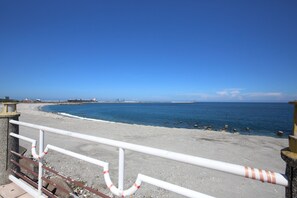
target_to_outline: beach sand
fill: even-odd
[[[280,156],[280,150],[288,145],[288,140],[279,138],[261,136],[243,135],[220,132],[206,131],[195,129],[183,129],[147,126],[116,123],[100,122],[77,119],[40,111],[38,109],[42,104],[18,104],[18,110],[21,114],[20,121],[62,129],[85,134],[138,144],[181,153],[211,159],[283,173],[285,172],[285,164]],[[240,197],[245,198],[252,197],[273,198],[285,197],[285,187],[265,183],[204,168],[168,160],[131,151],[125,151],[125,180],[124,185],[125,189],[129,188],[134,183],[138,173],[142,174],[216,197]],[[45,144],[51,144],[110,163],[110,172],[113,183],[117,186],[118,154],[117,149],[112,147],[98,144],[73,138],[46,133],[45,140]],[[90,185],[108,194],[107,188],[103,179],[102,168],[89,164],[55,152],[50,150],[46,157],[46,161],[57,170],[66,175],[76,178],[80,178],[85,181]],[[183,197],[167,191],[144,183],[133,197]],[[20,127],[20,134],[33,138],[38,139],[38,131],[30,128]],[[22,141],[21,144],[29,149],[31,145]]]

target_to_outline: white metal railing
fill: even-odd
[[[42,126],[23,122],[12,120],[10,120],[10,123],[22,126],[33,128],[39,130],[39,153],[36,152],[36,140],[16,134],[10,133],[11,136],[30,142],[33,145],[31,150],[33,157],[39,161],[38,186],[38,195],[41,196],[42,194],[41,190],[42,186],[42,159],[47,153],[49,149],[74,157],[99,166],[103,168],[103,172],[106,185],[114,195],[125,197],[130,195],[136,192],[140,186],[142,182],[145,182],[170,191],[189,197],[201,197],[210,198],[210,196],[160,180],[140,174],[138,174],[136,181],[129,189],[123,191],[124,177],[124,154],[125,149],[168,159],[186,163],[198,166],[220,171],[240,176],[283,186],[288,186],[288,181],[285,175],[279,173],[233,164],[199,157],[163,150],[139,145],[103,138],[78,133]],[[94,142],[119,148],[119,170],[118,187],[114,186],[110,178],[109,171],[109,164],[105,162],[63,149],[49,144],[44,148],[44,132],[52,133],[77,138]]]

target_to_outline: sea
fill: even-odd
[[[196,103],[94,103],[72,104],[68,104],[50,105],[42,107],[43,111],[60,114],[66,116],[95,121],[118,122],[122,123],[146,125],[167,127],[172,128],[202,129],[219,131],[223,129],[230,132],[234,132],[247,135],[260,135],[278,137],[277,132],[282,130],[283,134],[281,137],[286,137],[292,133],[293,123],[293,105],[285,103],[254,103],[202,102]]]

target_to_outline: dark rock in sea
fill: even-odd
[[[198,128],[198,125],[196,124],[193,126],[196,128]]]
[[[212,127],[210,126],[206,126],[205,129],[208,130],[212,130]]]
[[[183,123],[183,121],[179,121],[179,123]]]
[[[248,127],[246,127],[246,131],[250,131],[250,128]]]
[[[204,126],[204,130],[211,130],[213,128],[210,126]]]
[[[224,127],[220,130],[224,131],[227,131],[229,126],[228,125],[224,125]]]
[[[278,136],[283,136],[284,132],[282,131],[277,131],[276,134]]]
[[[236,130],[234,127],[233,132],[237,132],[237,128]]]

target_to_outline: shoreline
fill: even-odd
[[[40,111],[38,109],[39,104],[18,104],[18,110],[21,114],[20,121],[76,132],[89,135],[141,145],[210,159],[284,173],[285,171],[285,165],[280,156],[280,150],[288,145],[287,139],[283,139],[264,136],[243,135],[199,130],[198,134],[196,129],[188,129],[157,127],[116,123],[96,122],[71,118],[56,114]],[[217,197],[225,198],[230,197],[238,197],[247,198],[252,196],[257,197],[271,198],[284,197],[285,188],[280,186],[265,184],[249,179],[207,169],[141,154],[127,150],[125,153],[125,189],[129,188],[135,181],[137,174],[140,173],[206,194]],[[108,162],[110,163],[110,172],[112,180],[117,184],[118,151],[115,148],[73,138],[66,138],[62,136],[49,133],[46,133],[45,144],[50,144],[75,152]],[[55,152],[50,151],[46,157],[46,161],[58,171],[68,176],[75,178],[82,178],[87,184],[98,188],[109,195],[109,190],[105,184],[100,170],[92,165]],[[150,185],[146,184],[140,188],[135,197],[144,197],[154,192],[154,197],[179,198],[180,196]],[[38,140],[38,130],[34,130],[26,127],[20,127],[20,134],[30,138]],[[27,154],[30,154],[30,144],[20,141],[20,144],[28,149]],[[83,166],[84,171],[81,170]]]
[[[82,103],[34,103],[37,104],[41,104],[38,106],[38,110],[42,112],[49,113],[62,116],[69,117],[69,118],[85,120],[97,122],[114,123],[125,124],[130,125],[154,127],[161,127],[171,129],[180,129],[195,130],[198,132],[202,131],[206,132],[225,133],[237,135],[252,136],[260,136],[278,138],[283,139],[288,137],[286,135],[280,136],[277,135],[277,131],[268,135],[262,134],[263,133],[256,134],[254,134],[258,132],[252,131],[249,129],[251,131],[238,131],[235,129],[236,131],[220,129],[215,129],[210,126],[199,126],[192,128],[180,127],[170,126],[152,125],[146,124],[148,125],[142,124],[123,122],[121,122],[105,120],[94,118],[84,117],[66,113],[64,112],[54,112],[46,111],[42,110],[42,107],[50,105],[71,105],[84,104]]]

